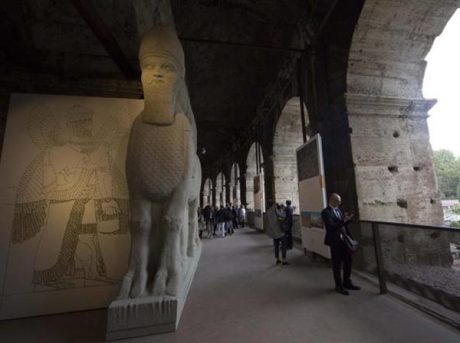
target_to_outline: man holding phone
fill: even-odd
[[[351,222],[353,215],[347,213],[343,214],[339,207],[341,203],[341,196],[335,193],[332,193],[329,199],[329,205],[320,213],[326,229],[326,235],[324,244],[330,246],[332,267],[335,283],[335,288],[338,293],[345,295],[349,295],[347,289],[352,290],[359,290],[360,288],[352,283],[351,278],[352,254],[347,248],[343,240],[343,234],[348,234],[351,238],[351,235],[348,229],[348,224]],[[343,279],[342,276],[342,267],[343,269]]]

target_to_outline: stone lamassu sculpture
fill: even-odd
[[[201,180],[201,166],[196,152],[197,142],[196,126],[190,104],[185,82],[185,72],[184,53],[175,31],[165,26],[157,26],[147,32],[142,39],[139,56],[141,65],[145,105],[143,112],[135,119],[130,135],[126,164],[127,178],[130,198],[132,247],[128,272],[123,281],[119,299],[166,295],[175,296],[180,290],[187,265],[187,257],[193,257],[201,247],[197,231],[197,211]]]

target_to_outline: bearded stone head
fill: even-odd
[[[141,41],[139,56],[140,64],[142,72],[141,80],[143,88],[145,105],[143,115],[143,121],[148,123],[160,125],[168,125],[173,123],[174,119],[178,90],[181,82],[183,82],[185,75],[185,70],[184,53],[182,47],[175,31],[171,28],[167,26],[156,26],[145,33]]]

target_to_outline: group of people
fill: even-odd
[[[341,196],[332,192],[327,207],[321,211],[321,216],[326,232],[324,244],[330,246],[332,268],[335,284],[335,290],[342,295],[349,295],[348,290],[360,290],[360,287],[353,283],[351,279],[352,261],[352,253],[345,243],[344,236],[352,237],[348,227],[354,214],[343,213],[339,207],[341,203]],[[273,241],[276,264],[289,265],[287,258],[287,250],[292,249],[293,245],[292,232],[294,207],[289,199],[283,205],[269,200],[266,215],[267,222],[265,228],[266,233]],[[204,209],[198,208],[198,215],[200,226],[200,239],[206,234],[205,238],[224,237],[234,234],[234,229],[245,226],[246,220],[246,210],[243,204],[239,207],[228,204],[219,208],[208,205]]]
[[[239,227],[244,227],[246,222],[246,210],[243,204],[238,207],[228,204],[224,207],[222,204],[219,208],[208,205],[203,208],[198,208],[199,232],[200,238],[225,237],[233,234],[235,229]]]
[[[351,279],[352,261],[352,257],[353,251],[350,250],[345,242],[345,235],[352,237],[349,228],[353,215],[346,212],[344,214],[339,207],[341,204],[341,198],[339,194],[334,193],[330,195],[328,206],[322,210],[321,215],[326,231],[324,244],[330,246],[331,258],[331,262],[335,285],[335,291],[343,295],[349,295],[349,290],[360,290],[360,287],[353,283]],[[293,220],[292,216],[293,210],[289,199],[284,207],[272,201],[268,202],[266,233],[273,239],[276,264],[289,265],[286,259],[287,251],[292,245],[292,226]],[[280,249],[281,251],[281,261],[280,258]]]

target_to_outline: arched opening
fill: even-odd
[[[381,0],[366,0],[353,35],[348,62],[346,101],[358,206],[360,218],[364,219],[419,224],[440,225],[444,222],[437,186],[426,118],[428,111],[435,101],[423,99],[422,88],[426,64],[425,58],[432,45],[435,38],[440,35],[450,18],[457,9],[455,2],[441,2],[432,0],[424,2],[399,2],[391,6]]]
[[[230,181],[230,188],[231,194],[230,198],[233,205],[237,206],[241,204],[240,198],[241,200],[240,193],[240,169],[238,163],[234,163],[232,166],[231,170]]]
[[[247,209],[254,213],[254,226],[259,229],[263,229],[263,214],[265,211],[264,175],[263,170],[263,157],[262,146],[257,141],[251,145],[248,153],[247,160],[246,185],[246,193]]]
[[[405,1],[395,2],[391,5],[382,0],[366,0],[353,36],[348,62],[346,103],[348,118],[347,128],[350,133],[352,160],[360,219],[389,222],[432,225],[437,226],[443,224],[443,215],[433,163],[433,155],[427,121],[427,113],[436,102],[431,99],[425,99],[422,91],[426,65],[425,59],[436,37],[440,35],[457,9],[458,2],[432,0],[420,2]],[[403,285],[409,280],[417,284],[411,290],[434,286],[425,280],[438,279],[438,275],[451,275],[452,258],[451,235],[439,229],[431,231],[422,229],[414,225],[410,230],[396,227],[380,229],[382,251],[392,252],[383,256],[387,274],[400,279]],[[368,270],[375,270],[372,248],[363,246],[362,255]],[[444,292],[449,291],[441,286],[458,282],[455,280],[437,281],[435,288]],[[373,237],[369,227],[363,226],[361,233],[364,240]],[[420,267],[416,272],[424,278],[414,277],[414,266]]]
[[[203,207],[206,207],[207,205],[211,205],[212,201],[212,180],[209,178],[207,178],[204,183],[203,187],[202,198],[203,196],[202,201]]]
[[[225,188],[226,182],[225,175],[221,172],[217,175],[216,180],[216,206],[218,207],[227,205],[226,204],[226,186]]]
[[[275,201],[278,203],[283,203],[287,200],[291,200],[294,207],[295,205],[295,213],[299,214],[299,198],[296,153],[296,149],[303,144],[300,99],[296,97],[288,101],[283,110],[278,120],[274,136],[273,147],[274,179],[275,177]],[[308,125],[308,116],[306,116],[306,125]],[[305,114],[307,109],[304,104]]]
[[[423,93],[425,97],[437,99],[436,103],[429,112],[430,116],[427,121],[430,134],[430,140],[433,150],[435,168],[444,216],[444,224],[452,226],[460,227],[460,214],[456,213],[460,207],[459,203],[460,195],[460,137],[457,130],[460,125],[460,104],[458,100],[458,81],[460,77],[460,46],[458,42],[460,35],[460,10],[457,9],[440,36],[436,38],[431,49],[426,58],[427,65],[423,83]]]

